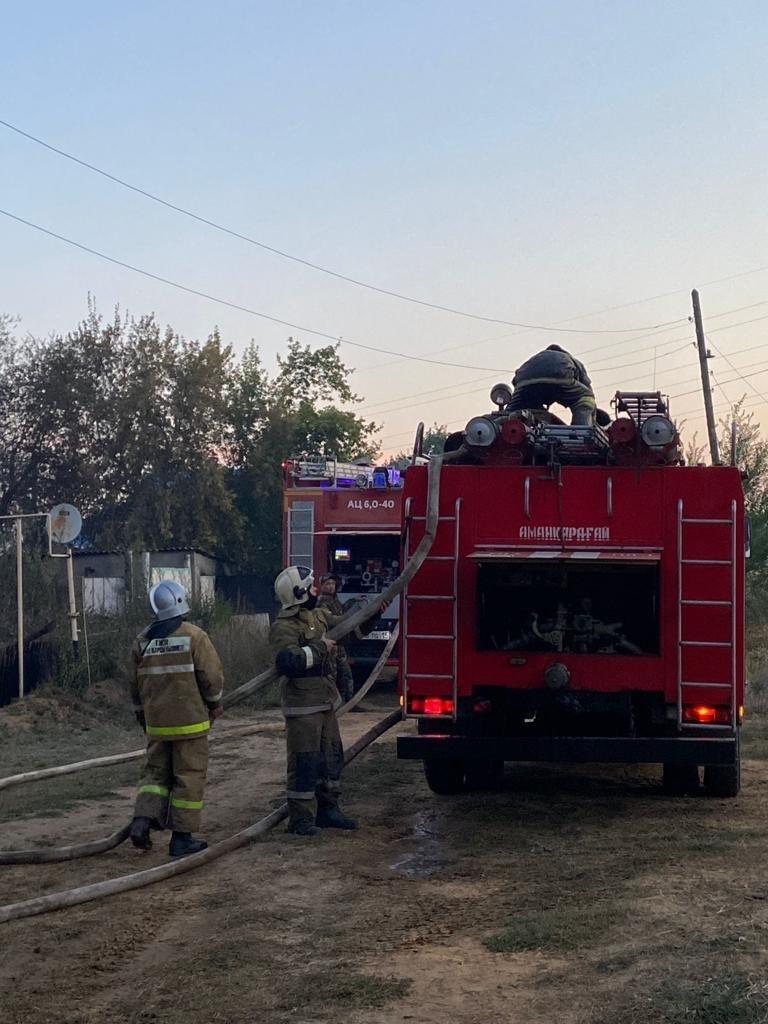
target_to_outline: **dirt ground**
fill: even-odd
[[[655,768],[510,766],[501,792],[438,798],[427,789],[419,763],[396,761],[394,729],[356,760],[345,776],[344,807],[362,822],[356,833],[325,832],[318,840],[298,840],[280,827],[267,838],[184,877],[100,902],[0,926],[0,1019],[6,1024],[138,1024],[142,1023],[307,1024],[344,1018],[345,1024],[553,1024],[755,1023],[768,1021],[768,744],[764,722],[748,725],[743,793],[737,800],[665,797]],[[105,835],[129,818],[136,762],[116,776],[92,772],[84,789],[65,790],[44,782],[0,794],[0,848],[57,844]],[[282,725],[274,712],[263,712],[263,732],[213,746],[205,832],[211,841],[222,839],[262,816],[281,800],[284,757]],[[74,863],[0,868],[0,903],[7,903],[164,863],[164,842],[145,854],[125,845],[102,856]],[[348,743],[393,706],[380,697],[367,713],[347,715],[342,726]]]

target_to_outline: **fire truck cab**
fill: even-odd
[[[379,593],[399,574],[401,555],[402,479],[400,471],[392,467],[381,467],[362,462],[345,463],[323,457],[312,460],[292,459],[283,462],[283,539],[284,565],[306,565],[313,570],[318,581],[326,572],[338,576],[337,596],[343,604]],[[357,676],[366,672],[377,662],[399,619],[400,601],[395,599],[374,622],[369,634],[361,639],[351,635],[345,641],[353,673]],[[397,661],[393,658],[390,667],[396,667]]]
[[[442,794],[495,782],[507,761],[662,763],[666,790],[686,793],[698,788],[701,765],[705,790],[713,796],[735,796],[739,788],[739,740],[744,688],[745,519],[741,472],[734,466],[686,466],[665,397],[655,393],[617,393],[611,426],[567,426],[543,411],[508,414],[503,410],[471,420],[442,469],[437,532],[429,555],[403,595],[401,699],[406,717],[416,721],[418,734],[398,737],[398,757],[422,759],[430,788]],[[406,471],[404,514],[405,559],[409,559],[425,530],[428,466],[415,464]]]

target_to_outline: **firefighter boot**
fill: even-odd
[[[318,809],[316,817],[316,825],[320,828],[335,828],[345,830],[354,830],[358,828],[358,822],[344,815],[339,809],[337,804],[322,801],[318,801]]]
[[[141,849],[150,849],[152,845],[150,834],[150,830],[151,822],[149,817],[138,816],[133,818],[130,828],[130,839],[135,847]]]
[[[313,837],[321,834],[321,829],[311,822],[311,820],[302,818],[289,826],[287,831],[292,834],[305,837]]]
[[[200,852],[208,847],[208,843],[202,840],[194,840],[189,832],[173,831],[171,840],[169,846],[169,853],[171,857],[181,857]]]

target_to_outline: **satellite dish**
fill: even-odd
[[[50,518],[50,531],[52,539],[58,543],[64,545],[69,544],[79,536],[82,526],[82,517],[77,508],[70,504],[63,503],[54,507],[49,514]]]

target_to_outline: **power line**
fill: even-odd
[[[404,431],[394,435],[379,439],[379,443],[384,444],[389,441],[405,437],[415,437],[415,427],[409,431]],[[459,420],[455,420],[445,425],[446,429],[450,429],[457,426],[466,424],[467,420],[463,418]]]
[[[733,329],[737,327],[748,325],[757,322],[768,320],[768,315],[753,318],[733,324],[723,326],[707,331],[707,335]]]
[[[721,388],[726,398],[723,383],[729,384],[735,382],[741,375],[739,374],[731,380],[721,382],[716,376],[714,370],[710,369],[710,373],[716,386]],[[669,387],[674,386],[679,386],[690,383],[700,382],[700,375],[696,377],[668,382],[665,386]],[[742,371],[756,367],[763,367],[762,373],[768,371],[768,364],[764,361],[759,361],[737,369]],[[701,389],[696,389],[690,393],[698,393]],[[735,371],[737,368],[733,367]]]
[[[694,415],[684,413],[680,415],[686,418],[682,421],[685,423],[695,422],[705,418],[706,414],[701,412]],[[752,398],[750,401],[746,401],[736,404],[742,404],[742,408],[755,408],[766,403]],[[720,404],[713,407],[715,412],[722,412],[727,410],[731,410],[733,406],[725,404]]]
[[[465,386],[467,384],[475,384],[496,379],[488,376],[484,376],[472,380],[446,386],[408,394],[394,399],[376,403],[372,405],[366,405],[359,411],[369,412],[373,410],[379,409],[383,406],[394,405],[399,402],[408,400],[412,398],[420,398],[426,395],[442,392]],[[396,411],[396,409],[384,410],[383,415],[390,411]],[[482,390],[477,387],[477,391]]]
[[[734,407],[734,403],[730,400],[722,382],[721,383],[715,374],[713,370],[709,370],[716,388],[721,391],[727,402],[732,411]]]
[[[220,231],[272,254],[356,286],[406,302],[470,319],[539,331],[581,334],[612,334],[633,333],[638,330],[652,330],[661,325],[610,330],[606,329],[590,330],[523,323],[479,314],[425,300],[363,281],[284,251],[194,212],[135,185],[91,163],[49,143],[4,120],[0,120],[1,125],[32,142],[129,190],[178,213],[214,229]]]
[[[362,407],[361,412],[368,412],[388,406],[392,407],[383,411],[382,415],[399,410],[401,408],[408,408],[412,406],[401,407],[396,404],[401,401],[431,395],[462,387],[467,384],[487,382],[495,378],[484,376],[468,382],[444,386],[437,388],[425,389],[373,404]],[[653,361],[654,356],[647,359],[615,366],[597,367],[596,374],[611,372],[615,369],[620,369],[642,365]],[[665,353],[657,357],[661,359],[673,355],[690,346],[693,342],[685,341],[683,345],[669,353]],[[678,338],[664,343],[663,347],[678,343],[684,339]],[[469,394],[474,392],[467,391],[460,394]]]
[[[736,372],[738,377],[746,382],[748,386],[759,398],[768,403],[768,399],[759,391],[751,383],[748,379],[758,374],[760,371],[746,375],[742,375],[739,368],[735,367],[728,357],[723,353],[712,343],[712,346],[717,354],[726,361],[732,371]]]
[[[740,374],[722,383],[729,384],[733,383],[740,379],[746,382],[750,388],[752,388],[760,399],[768,404],[768,400],[750,384],[748,378],[768,372],[768,367],[745,375]],[[701,389],[700,388],[669,396],[672,400],[689,395],[699,393]]]
[[[645,359],[636,362],[614,365],[610,365],[593,371],[598,374],[603,373],[612,372],[616,370],[645,365],[652,362],[656,359],[661,359],[670,357],[691,346],[693,341],[686,341],[683,345],[657,357],[653,355]],[[673,339],[679,341],[682,339]]]
[[[608,348],[615,352],[617,347],[630,345],[638,341],[646,340],[675,329],[676,325],[691,321],[691,317],[686,316],[662,326],[658,329],[629,339],[616,340],[606,345],[601,345],[576,353],[579,359],[593,352],[603,351]],[[433,355],[459,350],[468,347],[521,336],[527,332],[519,331],[494,336],[443,348],[433,351]],[[709,319],[716,319],[768,304],[768,300],[763,300],[759,302],[725,311],[712,315]],[[726,325],[713,330],[721,331],[759,321],[766,318],[760,317],[730,325]],[[678,338],[663,342],[656,348],[665,348],[671,344],[675,344],[682,339]],[[367,367],[358,372],[366,373],[376,369],[386,364],[376,364],[372,367]],[[614,357],[607,357],[597,361],[611,363]],[[721,283],[717,281],[705,283],[710,284]],[[582,316],[599,315],[595,313]],[[732,278],[725,278],[720,280],[729,280]],[[767,268],[757,268],[763,270],[768,270]],[[570,319],[579,319],[578,316]]]
[[[113,257],[0,208],[0,214],[83,251],[128,270],[185,292],[294,330],[324,338],[333,342],[383,354],[393,355],[399,358],[435,365],[500,373],[509,373],[509,369],[494,368],[448,362],[385,349],[351,340],[312,328],[300,325],[210,294],[153,273]]]
[[[414,393],[404,396],[400,399],[395,399],[373,405],[365,405],[360,408],[359,412],[369,416],[374,410],[381,410],[378,415],[385,416],[401,411],[446,400],[450,400],[479,393],[485,388],[478,387],[437,398],[429,398],[422,401],[412,402],[402,405],[396,403],[402,400],[414,398],[423,399],[425,395],[434,394],[464,386],[453,384],[445,387]],[[653,357],[636,363],[624,364],[617,367],[611,367],[610,370],[626,368],[646,364],[653,361]],[[686,342],[683,346],[665,355],[670,356],[690,346],[691,342]],[[493,378],[483,377],[466,383],[470,384],[485,382]],[[617,388],[621,385],[610,385]],[[391,406],[388,408],[381,408],[384,406]],[[686,383],[686,381],[676,383]]]
[[[586,350],[578,354],[580,358],[595,351],[601,351],[607,348],[615,349],[619,345],[630,344],[635,341],[643,340],[665,332],[674,328],[670,327],[664,330],[660,330],[651,334],[643,335],[633,339],[620,340],[608,345],[602,345],[590,350]],[[768,299],[762,301],[724,311],[708,316],[708,320],[718,319],[761,306],[768,304]],[[716,328],[709,332],[729,330],[736,327],[764,320],[768,317],[758,317],[737,323]],[[674,343],[675,339],[657,346],[664,347]],[[691,317],[687,317],[683,320],[691,321]]]
[[[491,336],[433,350],[430,354],[435,355],[503,340],[520,337],[528,333],[525,329]],[[600,346],[586,352],[627,345],[637,341],[673,330],[680,324],[688,321],[691,317],[685,316],[662,326],[657,330],[631,338],[615,340],[607,345]],[[552,326],[592,316],[600,315],[601,310],[593,313],[584,314],[555,322]],[[358,373],[368,373],[390,364],[381,363],[359,369]],[[576,353],[580,357],[585,353]],[[637,300],[641,302],[645,300]]]
[[[760,366],[764,368],[753,374],[749,374],[744,377],[740,374],[736,377],[726,381],[714,381],[726,396],[723,384],[733,384],[740,376],[743,381],[750,377],[755,377],[768,372],[768,367],[762,360],[739,369],[748,370],[752,367]],[[382,415],[386,415],[421,406],[427,406],[437,401],[442,401],[444,398],[433,398],[428,401],[412,403],[408,406],[401,406],[395,409],[385,411]],[[698,377],[691,377],[684,380],[668,381],[666,387],[680,386],[682,384],[691,384],[697,381]],[[671,398],[681,398],[687,395],[700,393],[700,387],[677,394],[671,395]],[[450,395],[451,398],[461,398],[469,394],[476,394],[480,389],[474,388],[468,391],[463,391],[458,394]],[[410,431],[404,431],[399,434],[391,434],[382,439],[382,444],[386,440],[409,435]],[[371,411],[367,406],[360,410],[367,414]],[[454,423],[463,423],[463,420],[458,420]],[[412,395],[412,397],[419,397],[419,395]],[[617,388],[622,386],[617,384]]]

